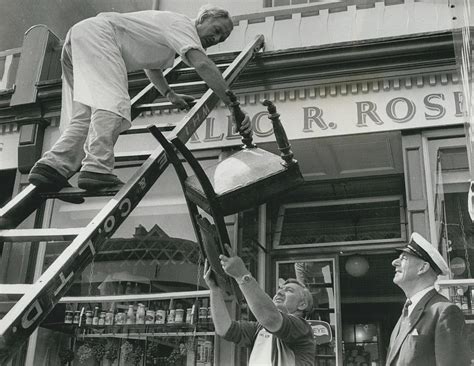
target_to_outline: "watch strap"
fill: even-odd
[[[239,285],[243,285],[250,282],[253,278],[251,274],[249,273],[246,274],[236,279],[236,281]]]

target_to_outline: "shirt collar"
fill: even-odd
[[[418,292],[410,298],[411,302],[412,302],[410,306],[409,304],[408,310],[408,314],[409,316],[415,307],[424,296],[425,295],[430,291],[434,289],[434,286],[430,286]]]

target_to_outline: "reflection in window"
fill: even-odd
[[[359,199],[308,203],[302,204],[287,204],[280,207],[274,234],[274,246],[299,246],[307,244],[325,244],[323,243],[386,241],[400,240],[404,236],[401,224],[403,206],[400,197],[382,197],[375,199]]]
[[[306,317],[312,326],[315,333],[317,345],[315,366],[336,365],[337,354],[338,328],[338,315],[336,311],[337,298],[336,289],[334,281],[334,260],[321,259],[321,260],[281,262],[277,262],[277,285],[281,285],[287,280],[292,278],[296,279],[307,287],[311,292],[313,299],[313,310]],[[327,334],[327,332],[321,332],[321,321],[328,323],[332,334]]]

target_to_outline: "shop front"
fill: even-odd
[[[349,83],[241,94],[242,106],[251,116],[256,141],[260,147],[275,152],[271,126],[260,100],[266,97],[275,102],[306,181],[304,185],[268,203],[226,218],[227,228],[232,241],[261,285],[272,295],[281,281],[294,277],[302,281],[312,290],[315,308],[309,317],[318,336],[317,365],[383,365],[390,335],[404,300],[403,293],[392,283],[393,269],[391,262],[397,255],[394,249],[406,243],[408,232],[416,230],[429,237],[431,212],[439,212],[433,189],[437,170],[433,150],[441,141],[460,142],[444,160],[447,171],[455,170],[458,178],[467,172],[463,153],[459,83],[453,73],[385,81],[358,82],[355,88]],[[183,195],[174,171],[170,167],[87,268],[37,334],[33,355],[38,364],[54,364],[67,357],[93,365],[95,355],[112,364],[132,364],[134,359],[148,365],[227,365],[229,354],[237,365],[246,362],[247,353],[215,337],[208,311],[208,293],[202,279],[203,258],[195,246],[196,241]],[[217,108],[207,119],[188,144],[205,168],[238,148],[239,141],[223,108]],[[106,198],[90,198],[79,206],[55,200],[44,212],[45,224],[51,227],[84,227],[108,199]],[[119,138],[116,155],[153,150],[155,142],[132,135]],[[44,244],[40,264],[45,270],[68,243]],[[138,124],[156,123],[166,125],[181,117],[177,112],[139,116]],[[123,181],[131,176],[140,162],[126,161],[115,171]],[[239,318],[251,317],[246,308],[228,304]],[[445,140],[439,138],[448,132]]]
[[[264,32],[269,46],[234,85],[241,104],[251,118],[255,142],[261,148],[279,154],[263,100],[271,100],[276,106],[306,183],[266,203],[224,218],[232,245],[236,248],[257,281],[271,295],[288,277],[303,281],[313,294],[314,308],[309,317],[317,342],[315,366],[384,366],[391,331],[397,322],[405,296],[392,281],[394,271],[391,262],[397,255],[395,249],[405,244],[413,230],[430,239],[448,260],[455,279],[471,279],[471,224],[465,201],[469,187],[469,165],[466,147],[462,85],[456,69],[451,32],[440,31],[369,40],[322,45],[285,43],[284,29],[293,29],[299,19],[300,40],[308,39],[303,30],[325,14],[328,20],[351,15],[325,6],[307,13],[292,10],[269,14],[261,21],[252,16],[240,16],[230,48],[241,41],[242,29]],[[240,349],[216,337],[209,311],[209,292],[202,279],[204,258],[198,249],[186,202],[174,170],[170,166],[75,281],[65,296],[30,340],[20,364],[33,365],[247,365],[248,350]],[[218,106],[186,144],[204,168],[232,154],[240,145],[240,137],[234,130],[226,108]],[[88,197],[81,206],[50,199],[33,225],[48,228],[78,228],[86,226],[111,197]],[[150,136],[132,134],[120,136],[116,146],[116,174],[126,182],[158,143]],[[39,102],[51,124],[45,131],[43,149],[47,151],[58,135],[60,81],[39,81]],[[35,279],[49,267],[71,241],[36,243],[30,257],[34,259],[27,274]],[[172,109],[142,113],[133,123],[137,125],[174,126],[185,114]],[[468,322],[473,309],[470,286],[440,281],[442,289],[465,312]],[[246,306],[229,301],[228,306],[237,319],[253,318]],[[145,85],[144,75],[132,74],[130,88]],[[376,1],[373,8],[357,8],[352,11],[378,11],[383,5]],[[402,9],[403,1],[385,7],[388,12]],[[27,176],[19,174],[18,190]],[[274,31],[268,31],[270,17]]]

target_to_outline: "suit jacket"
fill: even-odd
[[[464,366],[470,365],[470,353],[468,348],[464,317],[461,310],[446,298],[433,289],[426,294],[418,303],[413,310],[408,319],[403,322],[401,317],[395,327],[391,336],[386,365],[391,366]]]

